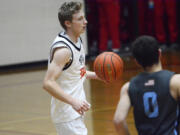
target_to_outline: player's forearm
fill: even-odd
[[[55,81],[53,81],[47,80],[49,81],[45,81],[43,84],[43,88],[50,94],[54,97],[66,103],[71,105],[73,101],[72,102],[73,99],[70,95],[66,94]]]
[[[95,72],[90,71],[86,71],[86,78],[89,79],[97,79],[97,77],[95,73]]]
[[[95,72],[90,71],[86,71],[86,78],[89,79],[96,79],[100,80],[98,76],[97,76]]]
[[[126,122],[122,121],[123,122],[115,123],[117,122],[114,123],[116,130],[118,134],[119,135],[130,135],[129,130],[128,132],[128,128]]]

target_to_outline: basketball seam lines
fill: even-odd
[[[109,54],[105,54],[104,60],[103,63],[103,69],[104,79],[107,80],[106,77],[104,68],[106,56]]]
[[[95,60],[95,71],[98,71],[97,74],[98,76],[99,74],[99,73],[98,66],[97,66],[99,63],[99,58],[96,62]]]
[[[114,64],[112,58],[114,55],[112,53],[111,58],[112,66],[114,70],[115,80],[117,79],[116,76],[116,70],[114,66]]]
[[[120,60],[117,56],[113,55],[116,59],[117,58],[120,63],[122,63],[121,58]]]

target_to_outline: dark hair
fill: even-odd
[[[137,38],[132,44],[132,51],[133,55],[139,64],[144,68],[151,66],[158,63],[159,61],[159,51],[158,44],[157,40],[153,37],[149,36],[141,36]]]
[[[67,2],[63,3],[61,7],[59,9],[58,14],[58,18],[60,23],[65,30],[66,30],[65,21],[72,21],[72,18],[73,14],[74,14],[80,11],[82,7],[82,3],[80,2]]]

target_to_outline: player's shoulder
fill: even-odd
[[[64,43],[67,44],[68,42],[67,43],[68,38],[67,34],[63,31],[59,33],[55,38],[52,45],[59,44],[59,43],[64,44]]]
[[[71,54],[71,50],[69,49],[71,49],[68,44],[68,41],[67,43],[65,38],[62,37],[66,37],[66,33],[63,31],[59,33],[55,39],[53,43],[51,48],[54,49],[55,49],[56,54],[61,55],[62,54],[66,55]]]
[[[55,64],[60,65],[62,64],[64,65],[70,60],[71,56],[71,53],[69,49],[65,48],[57,48],[55,51],[52,59],[53,63],[57,63]]]
[[[128,88],[130,83],[129,81],[127,82],[123,85],[124,88]]]
[[[71,52],[68,48],[64,47],[59,47],[61,48],[57,48],[54,53],[54,57],[62,58],[65,57],[70,57],[71,56]]]
[[[128,92],[129,88],[129,84],[131,83],[127,82],[122,86],[121,91],[122,93],[127,92]]]
[[[175,85],[179,84],[180,86],[180,74],[174,74],[171,79],[170,83],[172,86]]]
[[[171,95],[174,97],[172,98],[178,99],[178,98],[180,95],[180,74],[174,74],[171,79],[170,82],[170,89]]]

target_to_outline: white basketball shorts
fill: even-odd
[[[82,117],[78,117],[78,118],[72,121],[68,122],[66,122],[55,124],[56,130],[58,134],[59,135],[87,135],[87,129],[84,123],[84,119]]]

